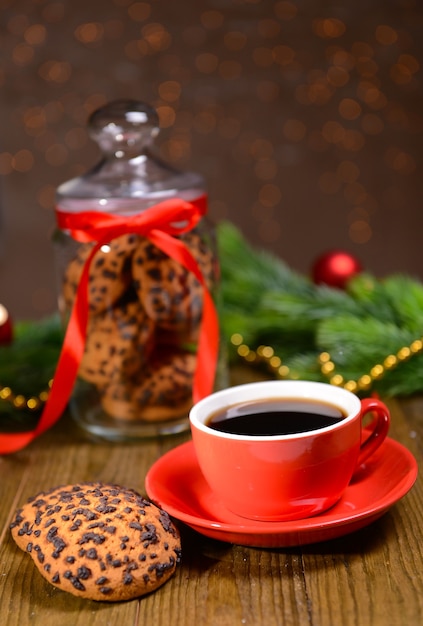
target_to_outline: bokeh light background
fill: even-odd
[[[54,225],[54,192],[58,184],[87,170],[100,158],[97,148],[88,137],[85,124],[90,113],[108,101],[122,97],[140,99],[157,107],[162,130],[157,141],[159,153],[178,167],[202,172],[208,183],[211,218],[232,220],[255,246],[273,251],[294,268],[307,274],[317,255],[331,248],[340,248],[355,254],[369,271],[379,276],[401,271],[423,278],[422,229],[423,224],[421,148],[423,125],[422,65],[423,61],[423,7],[419,0],[187,0],[178,2],[170,0],[1,0],[0,43],[1,132],[0,137],[0,300],[16,319],[41,317],[55,310],[56,300],[51,235]]]

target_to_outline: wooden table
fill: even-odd
[[[0,458],[0,626],[95,626],[169,626],[261,626],[418,626],[423,623],[423,478],[419,477],[410,492],[374,523],[352,534],[322,543],[291,548],[261,549],[233,545],[205,537],[182,525],[183,559],[175,575],[161,588],[149,596],[125,603],[111,604],[84,600],[54,588],[40,576],[29,556],[16,547],[10,535],[9,524],[14,510],[30,496],[56,485],[83,481],[102,480],[129,486],[143,493],[146,472],[160,455],[189,438],[185,435],[133,444],[94,443],[85,439],[65,416],[55,427],[24,450],[12,456]],[[423,459],[423,397],[401,401],[387,400],[392,412],[391,436],[410,450],[420,463]]]

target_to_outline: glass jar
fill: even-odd
[[[218,268],[214,227],[206,216],[207,196],[203,178],[195,173],[181,173],[159,159],[153,153],[152,144],[159,131],[158,117],[154,109],[143,103],[132,101],[115,101],[95,111],[88,121],[89,132],[102,152],[102,159],[91,171],[60,186],[57,191],[56,213],[58,220],[54,241],[58,277],[59,309],[65,326],[76,313],[75,299],[80,290],[86,289],[86,332],[83,352],[69,404],[70,412],[79,425],[94,435],[109,439],[125,439],[177,433],[189,429],[188,412],[195,398],[195,374],[198,363],[206,290],[214,303],[216,295]],[[192,267],[167,250],[169,238],[183,244],[183,260],[186,249],[200,272],[203,284]],[[187,221],[170,222],[175,216],[170,209],[179,205],[191,207],[197,216],[194,227],[187,227]],[[144,219],[153,220],[153,227],[146,233]],[[219,371],[223,377],[224,361],[220,359]],[[156,210],[160,213],[159,225],[155,225]],[[165,218],[168,206],[172,217]],[[107,228],[113,228],[109,240]],[[86,284],[82,286],[84,272]],[[170,233],[162,234],[168,228]]]

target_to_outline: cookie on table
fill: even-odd
[[[136,301],[118,302],[114,308],[99,315],[91,316],[88,323],[85,347],[78,374],[81,378],[98,386],[104,386],[120,380],[127,380],[142,370],[149,358],[154,345],[155,324],[147,315],[140,302]]]
[[[88,290],[89,312],[96,313],[103,311],[114,304],[125,293],[131,282],[131,258],[140,238],[134,234],[127,234],[116,238],[95,253],[90,265]],[[62,290],[65,303],[68,308],[72,307],[85,263],[92,249],[92,244],[84,244],[79,247],[75,257],[68,265],[65,273]]]
[[[179,533],[168,514],[130,488],[94,482],[58,487],[38,494],[17,510],[11,526],[11,533],[17,545],[30,555],[42,576],[57,588],[88,599],[112,602],[132,599],[154,591],[165,583],[174,573],[181,557],[181,546]]]

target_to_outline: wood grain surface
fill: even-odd
[[[41,577],[29,556],[16,547],[11,537],[9,525],[15,509],[30,496],[56,485],[95,480],[119,483],[144,493],[144,479],[149,468],[160,455],[189,438],[185,435],[128,444],[89,441],[65,416],[55,427],[24,450],[14,455],[0,458],[0,622],[2,626],[139,626],[144,625],[165,626],[262,626],[417,626],[423,623],[423,486],[420,476],[410,492],[380,519],[362,530],[335,540],[295,548],[259,549],[233,545],[207,538],[181,524],[183,559],[175,575],[162,587],[151,595],[124,603],[110,604],[77,598],[53,587]],[[423,397],[404,400],[388,400],[392,415],[391,437],[406,446],[420,462],[423,458]]]

